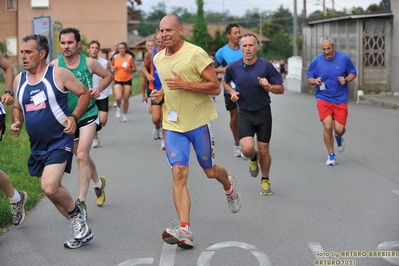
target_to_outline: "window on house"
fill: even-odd
[[[17,54],[17,37],[15,36],[8,36],[10,37],[6,37],[6,41],[7,53],[8,56],[16,56]]]
[[[15,11],[17,8],[17,0],[6,0],[6,10],[9,11]]]
[[[49,8],[49,0],[31,0],[31,8],[35,9],[36,8]]]

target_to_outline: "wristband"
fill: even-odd
[[[70,114],[69,116],[74,118],[77,125],[78,121],[79,123],[79,118],[75,115],[74,114]]]

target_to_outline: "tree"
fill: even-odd
[[[364,9],[361,7],[353,7],[351,11],[352,14],[359,14],[364,13]]]
[[[167,14],[166,5],[164,2],[161,2],[156,5],[158,6],[152,6],[151,8],[153,11],[148,14],[148,15],[144,13],[144,18],[138,26],[140,36],[147,36],[156,32],[156,30],[159,26],[159,23],[162,18]]]
[[[177,7],[173,7],[170,9],[172,9],[171,13],[178,15],[184,23],[184,24],[189,23],[193,23],[195,22],[195,18],[194,14],[190,13],[187,9],[188,8]]]
[[[209,53],[215,52],[220,48],[225,45],[228,41],[227,37],[224,31],[222,33],[218,28],[215,33],[215,34],[214,38],[211,38],[211,41],[209,47]]]
[[[197,0],[197,16],[193,29],[193,36],[191,42],[203,48],[205,51],[210,52],[209,50],[211,38],[210,34],[208,33],[207,24],[204,17],[204,13],[203,6],[204,4],[203,0]]]
[[[289,10],[282,7],[284,6],[280,6],[278,10],[269,16],[262,24],[262,35],[267,36],[270,40],[269,42],[262,45],[261,55],[270,60],[286,60],[293,55],[293,37],[292,39],[293,31],[293,17]],[[259,32],[258,26],[252,30]]]
[[[391,9],[391,1],[389,0],[382,0],[379,5],[382,11],[390,11]]]
[[[376,4],[373,4],[369,6],[366,10],[367,13],[375,12],[379,12],[383,10],[381,8],[380,6]]]
[[[133,0],[135,1],[131,0],[127,0],[128,3],[132,6],[134,6],[134,1],[137,5],[141,5],[142,4],[141,0]]]
[[[7,49],[7,47],[6,42],[0,42],[0,54],[2,54],[4,58],[8,58]]]
[[[81,45],[78,50],[80,54],[81,53],[82,53],[86,55],[87,57],[89,54],[89,43],[87,39],[83,34],[81,37]]]
[[[273,19],[273,23],[277,29],[285,29],[285,31],[293,33],[293,26],[292,28],[293,23],[293,16],[289,9],[284,9],[282,5],[281,5],[277,11],[271,16],[272,21]]]
[[[282,60],[280,59],[286,60],[293,55],[292,37],[285,29],[277,27],[272,20],[268,20],[270,21],[265,21],[262,25],[262,35],[267,36],[270,40],[269,42],[262,44],[260,56],[261,56],[269,60]]]

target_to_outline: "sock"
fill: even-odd
[[[258,153],[256,151],[255,155],[251,160],[251,161],[256,162],[257,161],[257,157]]]
[[[261,180],[269,180],[269,177],[262,177]]]
[[[80,201],[86,202],[85,201],[85,199],[81,197],[79,197],[77,198],[81,200]]]
[[[182,227],[186,227],[189,231],[190,225],[190,223],[186,222],[181,222],[180,225]]]
[[[230,182],[230,185],[228,189],[223,189],[225,190],[225,194],[228,196],[233,194],[231,193],[234,193],[234,188]]]
[[[68,212],[69,217],[71,217],[75,216],[80,212],[79,208],[75,205],[75,208],[70,212]]]
[[[240,141],[235,141],[235,144],[233,145],[238,146],[240,145],[239,142]]]
[[[12,203],[16,203],[20,201],[21,200],[21,196],[19,192],[15,189],[14,190],[14,196],[11,198],[9,198]]]
[[[99,182],[94,184],[96,185],[96,186],[100,188],[102,187],[102,182],[101,178],[99,178]]]

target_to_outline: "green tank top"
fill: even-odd
[[[58,57],[58,66],[65,68],[71,71],[78,80],[81,81],[86,88],[92,88],[93,84],[92,79],[92,75],[89,70],[86,63],[86,56],[80,53],[80,61],[78,67],[74,69],[68,68],[66,64],[63,56]],[[93,97],[86,111],[80,119],[81,120],[94,116],[98,115],[98,109],[95,103],[96,101]],[[69,91],[68,94],[68,109],[69,113],[72,113],[76,107],[78,101],[78,97],[73,93]]]

